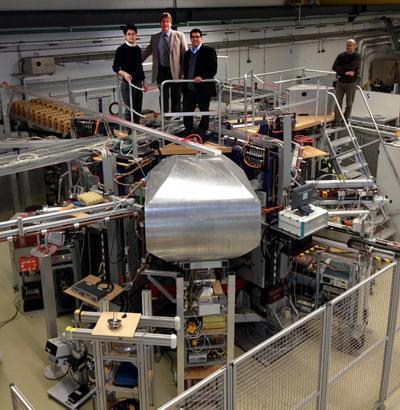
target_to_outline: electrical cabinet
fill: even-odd
[[[13,275],[13,284],[16,291],[18,291],[21,299],[21,310],[25,313],[43,309],[43,296],[39,262],[38,258],[31,255],[31,251],[37,244],[36,238],[18,238],[10,242],[9,249]],[[75,299],[70,296],[66,295],[63,291],[80,279],[80,275],[78,249],[72,244],[69,246],[65,246],[59,249],[52,257],[52,263],[57,313],[59,314],[73,311],[76,307]]]

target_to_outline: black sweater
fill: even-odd
[[[338,55],[331,69],[336,72],[336,76],[339,81],[343,83],[353,83],[357,81],[358,77],[361,60],[361,56],[356,52],[351,53],[353,54],[348,54],[344,52]],[[355,71],[354,77],[344,75],[348,71]]]
[[[131,47],[124,43],[116,51],[114,59],[113,67],[113,71],[117,73],[120,70],[126,71],[128,73],[132,76],[132,82],[137,83],[143,81],[145,77],[142,64],[141,48],[138,46]]]

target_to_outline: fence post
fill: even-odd
[[[236,370],[235,366],[233,362],[229,362],[227,366],[227,398],[226,409],[229,410],[234,410],[235,408],[235,396],[236,374]]]
[[[387,398],[391,365],[396,326],[399,301],[400,279],[399,259],[397,259],[395,269],[393,273],[389,307],[386,337],[387,337],[384,354],[382,374],[379,398],[376,408],[384,410],[384,402]]]
[[[333,307],[331,303],[329,303],[325,306],[324,315],[322,329],[323,333],[322,342],[321,357],[320,362],[319,389],[318,404],[317,406],[318,410],[325,410],[326,408],[327,397],[329,377],[329,368],[330,360],[331,344]]]

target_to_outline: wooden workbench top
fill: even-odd
[[[322,115],[318,116],[310,115],[297,115],[296,118],[296,123],[292,130],[296,132],[300,131],[317,126],[322,126],[326,117]],[[247,131],[254,134],[258,134],[259,126],[254,126],[250,125],[247,127]],[[326,116],[327,123],[332,122],[334,118],[333,114]],[[246,128],[244,125],[241,127],[235,128],[236,131],[241,131],[245,132]],[[262,120],[262,117],[255,117],[255,121],[259,121]],[[235,123],[235,119],[229,122],[233,125]]]
[[[169,156],[172,155],[191,155],[199,153],[197,150],[184,146],[172,143],[167,145],[164,147],[160,148],[159,153],[156,150],[155,155]],[[230,153],[232,149],[229,147],[225,147],[214,143],[206,142],[203,146],[209,147],[220,150],[223,153]]]

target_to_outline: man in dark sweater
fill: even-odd
[[[210,101],[213,96],[216,96],[216,90],[215,83],[211,82],[207,82],[200,84],[206,79],[213,79],[217,72],[217,57],[215,49],[202,44],[202,32],[198,29],[193,29],[190,33],[191,47],[184,55],[183,70],[185,79],[193,79],[193,83],[185,84],[183,91],[183,112],[193,112],[198,104],[199,111],[209,111]],[[209,126],[209,116],[203,115],[198,128],[198,132],[204,136]],[[193,131],[193,116],[184,116],[184,123],[187,134]]]
[[[336,97],[339,103],[340,107],[342,107],[343,98],[346,96],[346,107],[344,112],[344,116],[347,122],[350,116],[353,102],[355,97],[356,87],[358,83],[358,78],[361,60],[361,56],[355,51],[357,47],[357,43],[353,38],[346,41],[346,51],[337,56],[331,70],[336,72],[337,81],[336,92]],[[342,121],[340,113],[337,107],[335,107],[335,113],[334,124],[339,125]]]
[[[132,109],[134,110],[133,117],[135,123],[140,123],[140,118],[138,114],[140,114],[142,109],[143,91],[140,89],[144,87],[144,80],[145,78],[142,63],[142,56],[140,47],[135,45],[137,33],[137,29],[135,25],[129,24],[122,27],[126,42],[117,49],[114,58],[113,69],[118,75],[122,77],[121,90],[122,97],[125,104],[130,108],[130,91],[132,94]],[[129,122],[131,119],[131,112],[127,109],[125,113],[125,117]]]

